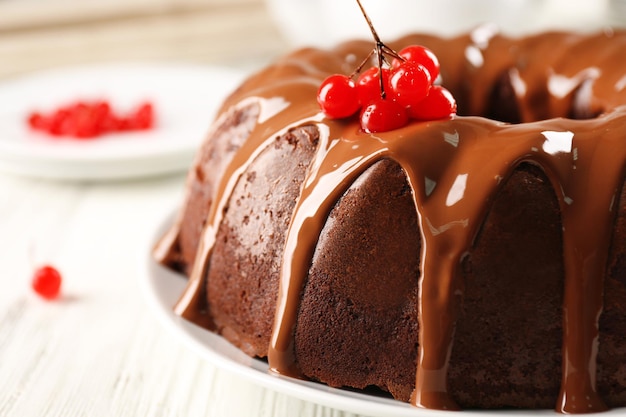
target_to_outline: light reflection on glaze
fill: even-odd
[[[542,147],[543,151],[550,154],[554,155],[558,153],[570,153],[572,150],[574,136],[574,132],[568,131],[563,132],[557,131],[542,131],[541,133],[546,139]],[[572,155],[573,162],[575,159],[574,155]]]
[[[590,67],[591,68],[586,68],[572,77],[559,74],[554,74],[550,75],[548,83],[548,89],[551,95],[557,98],[563,98],[570,94],[586,80],[595,80],[601,76],[601,72],[598,68]]]
[[[454,205],[464,198],[468,174],[458,174],[448,194],[446,201],[446,206],[449,207]]]

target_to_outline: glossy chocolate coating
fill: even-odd
[[[549,33],[518,39],[507,39],[485,27],[452,40],[413,35],[391,45],[423,44],[434,50],[441,62],[442,81],[459,102],[459,117],[415,124],[389,132],[366,135],[355,120],[327,120],[319,111],[315,98],[320,81],[331,73],[349,73],[373,46],[368,42],[349,42],[331,51],[308,49],[297,51],[246,81],[228,100],[189,177],[186,207],[157,249],[157,256],[190,272],[189,286],[175,310],[183,316],[220,332],[251,355],[267,356],[274,372],[311,377],[333,385],[380,386],[400,398],[426,408],[489,407],[553,407],[562,412],[600,411],[609,406],[626,406],[626,346],[619,333],[626,330],[623,238],[623,181],[626,146],[626,32],[593,34]],[[236,229],[255,215],[257,236]],[[275,203],[269,194],[273,180],[282,189],[283,203]],[[270,313],[273,318],[256,327],[256,317]],[[333,342],[321,346],[323,335],[334,334]],[[488,349],[493,349],[494,366],[488,370]],[[320,332],[315,337],[314,322],[326,321]],[[380,349],[371,350],[368,334]],[[516,334],[505,331],[517,322]],[[241,275],[246,285],[232,283]],[[350,335],[349,321],[358,323]],[[323,367],[330,357],[338,362]],[[519,213],[519,223],[508,212]],[[337,378],[327,369],[339,369]],[[507,264],[518,271],[507,273]]]

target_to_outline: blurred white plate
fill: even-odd
[[[512,417],[560,416],[556,412],[549,410],[464,411],[458,412],[425,410],[413,407],[406,403],[387,398],[334,388],[318,383],[290,378],[269,373],[267,362],[252,358],[248,356],[221,337],[189,322],[174,314],[172,309],[186,286],[187,278],[156,263],[152,256],[152,249],[158,240],[172,223],[174,216],[170,214],[155,230],[155,234],[149,237],[140,259],[140,281],[141,289],[150,307],[155,315],[168,331],[204,359],[221,368],[228,370],[264,387],[305,400],[337,409],[366,416],[387,417]],[[624,416],[626,411],[623,407],[599,414],[599,416]]]
[[[59,69],[35,73],[18,78],[4,80],[0,85],[0,170],[21,175],[68,180],[112,180],[163,174],[186,170],[209,127],[216,112],[224,98],[237,87],[245,75],[241,71],[218,67],[169,64],[110,64],[104,65]],[[156,116],[156,125],[152,130],[108,135],[89,140],[78,140],[70,138],[56,138],[34,131],[27,126],[26,119],[29,113],[35,110],[46,112],[77,100],[87,100],[108,99],[114,109],[123,112],[145,101],[153,102]]]

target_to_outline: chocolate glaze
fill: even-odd
[[[320,234],[333,207],[348,188],[369,168],[381,160],[394,160],[406,173],[416,211],[421,241],[418,311],[419,339],[415,388],[410,402],[422,408],[458,409],[448,388],[448,369],[463,286],[459,271],[482,226],[490,205],[504,180],[523,163],[540,168],[556,193],[562,220],[564,276],[562,370],[561,388],[556,409],[564,413],[592,412],[607,409],[596,388],[599,319],[603,308],[604,278],[626,158],[626,32],[610,32],[593,35],[549,33],[511,41],[485,26],[468,35],[450,39],[412,35],[391,45],[395,48],[414,43],[427,45],[438,55],[442,66],[442,83],[458,97],[460,115],[446,120],[418,123],[394,131],[375,134],[363,133],[355,120],[328,120],[319,112],[315,97],[320,82],[328,73],[350,73],[371,48],[371,42],[348,42],[331,51],[308,49],[295,52],[245,82],[225,103],[221,118],[242,114],[251,116],[239,138],[220,163],[218,188],[203,192],[211,193],[204,229],[198,235],[197,250],[187,289],[175,309],[178,314],[209,328],[213,327],[208,311],[205,278],[210,267],[212,250],[230,198],[240,176],[275,139],[299,127],[314,126],[319,134],[317,148],[308,169],[288,227],[280,269],[280,290],[277,296],[276,315],[268,353],[270,368],[277,373],[301,376],[294,355],[294,330],[303,287]],[[183,226],[179,220],[157,248],[157,257],[165,260],[184,239],[180,238]],[[499,116],[498,93],[503,92],[511,124],[472,115]],[[190,185],[204,174],[191,172]]]

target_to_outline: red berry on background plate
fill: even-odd
[[[35,129],[46,130],[49,128],[50,120],[39,112],[32,112],[28,117],[28,123],[31,128]]]
[[[409,106],[417,104],[426,97],[431,86],[431,77],[427,70],[423,65],[408,61],[402,63],[392,71],[390,79],[391,91],[392,97],[400,104],[404,106]]]
[[[318,91],[317,100],[323,112],[330,118],[343,118],[348,117],[356,113],[360,107],[355,83],[347,76],[339,74],[335,74],[330,76],[323,81]]]
[[[423,65],[428,71],[433,82],[436,80],[440,72],[440,67],[438,59],[434,53],[429,49],[421,45],[411,45],[401,49],[398,55],[405,59],[405,62],[414,62]],[[396,58],[392,63],[392,67],[396,68],[401,65],[403,61]]]
[[[381,99],[380,76],[381,73],[386,94],[390,94],[391,87],[389,82],[390,74],[390,70],[386,68],[382,68],[382,73],[378,67],[371,67],[360,75],[356,83],[359,101],[362,106],[366,106],[375,101]]]
[[[144,103],[137,108],[133,114],[132,117],[133,126],[139,130],[150,129],[153,125],[153,108],[152,104],[148,103]]]
[[[88,139],[96,137],[101,133],[99,127],[96,122],[91,106],[88,106],[82,103],[79,103],[72,108],[71,113],[71,130],[70,134],[75,137],[81,139]]]
[[[383,132],[393,130],[407,125],[409,119],[406,108],[391,99],[384,100],[380,99],[365,107],[360,114],[361,128],[365,131],[369,133]]]
[[[64,108],[60,108],[53,113],[51,117],[50,123],[48,127],[48,133],[55,136],[60,136],[68,134],[70,129],[69,115],[69,111]]]
[[[410,117],[417,120],[432,120],[445,118],[455,114],[457,108],[455,99],[448,90],[441,86],[432,86],[429,92],[425,99],[415,105],[410,106],[408,110]]]
[[[28,125],[33,129],[43,131],[54,136],[68,136],[82,140],[95,138],[104,134],[114,132],[151,129],[154,125],[154,112],[153,105],[148,102],[142,104],[127,115],[119,115],[114,112],[107,101],[98,101],[88,102],[76,101],[68,105],[57,108],[48,115],[44,115],[38,112],[31,112],[27,119]]]
[[[31,284],[34,291],[43,298],[48,300],[52,300],[59,297],[62,279],[60,274],[57,269],[49,265],[45,265],[35,270]]]

